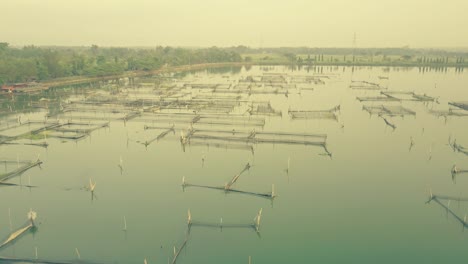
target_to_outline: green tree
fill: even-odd
[[[95,57],[98,53],[99,48],[98,45],[93,44],[91,47],[91,52]]]
[[[96,63],[99,65],[101,65],[105,63],[106,61],[106,60],[105,56],[99,55],[101,56],[97,56]]]
[[[48,68],[42,63],[38,60],[36,60],[36,62],[37,76],[39,80],[44,80],[49,78]]]
[[[44,61],[48,71],[50,77],[55,78],[60,77],[62,72],[62,68],[59,62],[59,55],[57,51],[55,51],[47,50],[43,55]]]
[[[9,43],[5,42],[0,42],[0,52],[3,52],[7,50],[9,46]]]

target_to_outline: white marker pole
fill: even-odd
[[[81,260],[81,256],[79,251],[78,248],[75,248],[75,251],[77,256],[79,260]]]
[[[10,232],[12,232],[13,228],[12,227],[11,212],[11,211],[10,207],[8,210],[9,214],[9,218]]]

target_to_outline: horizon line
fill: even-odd
[[[193,45],[195,46],[187,45],[102,45],[94,43],[88,44],[75,45],[61,44],[22,44],[24,45],[13,44],[6,41],[0,41],[1,42],[8,43],[10,47],[17,48],[21,48],[33,46],[36,47],[53,47],[76,48],[91,47],[94,45],[105,48],[148,48],[165,47],[182,48],[195,49],[214,48],[212,47],[221,48],[228,48],[245,47],[251,49],[259,49],[257,50],[288,48],[296,48],[319,49],[398,49],[421,50],[468,50],[468,46],[451,46],[419,47],[412,47],[408,45],[398,46],[365,46],[361,47],[343,46],[312,46],[302,45],[298,46],[294,45],[290,46],[264,46],[264,47],[244,45],[243,44],[233,45],[225,46],[227,45],[210,45],[212,46],[204,45]]]

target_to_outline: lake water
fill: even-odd
[[[457,201],[456,197],[467,197],[468,175],[460,173],[453,180],[450,171],[455,163],[459,169],[468,169],[468,156],[449,147],[449,138],[468,148],[468,116],[437,117],[431,110],[449,110],[448,102],[468,100],[468,74],[455,69],[423,71],[416,68],[373,68],[325,67],[314,69],[291,69],[283,66],[267,67],[254,66],[250,68],[200,71],[172,76],[164,82],[177,86],[176,93],[185,96],[222,96],[182,84],[235,84],[249,76],[284,76],[289,84],[294,76],[321,78],[324,83],[303,84],[303,90],[289,89],[287,94],[243,94],[238,101],[245,100],[231,114],[244,114],[252,101],[269,101],[273,109],[282,112],[282,116],[254,115],[252,119],[266,118],[264,128],[255,128],[256,132],[266,131],[325,134],[329,156],[322,147],[274,143],[260,143],[253,145],[253,151],[242,142],[219,142],[223,146],[186,145],[184,150],[179,139],[181,129],[186,131],[188,124],[174,122],[176,130],[145,147],[143,143],[151,140],[167,129],[144,129],[145,125],[154,126],[155,122],[139,117],[123,122],[121,113],[110,113],[75,111],[59,115],[61,123],[65,121],[104,123],[110,120],[109,126],[91,132],[90,136],[80,140],[47,137],[48,148],[24,145],[0,145],[0,160],[34,160],[39,156],[43,164],[7,181],[14,184],[38,186],[0,186],[0,238],[6,238],[10,232],[9,209],[14,230],[27,222],[26,214],[31,208],[38,213],[36,232],[26,234],[10,246],[0,249],[0,256],[34,259],[36,247],[40,259],[63,261],[77,259],[76,248],[82,260],[94,263],[142,263],[145,258],[151,263],[172,263],[174,246],[179,249],[187,236],[187,210],[191,212],[193,221],[186,245],[177,259],[177,263],[247,263],[250,255],[253,263],[460,263],[468,257],[468,231],[452,213],[463,219],[468,210],[468,201]],[[360,102],[357,97],[380,96],[380,91],[349,88],[358,81],[377,83],[389,91],[405,91],[437,98],[437,102],[406,101],[396,102]],[[269,193],[274,183],[277,195],[273,200],[251,195],[197,187],[182,188],[182,177],[187,183],[222,187],[244,168],[247,162],[253,166],[241,175],[232,188],[244,191]],[[22,120],[44,120],[47,110],[10,114],[11,98],[4,96],[2,100],[2,127],[14,125],[20,114]],[[89,87],[57,89],[36,98],[60,98],[64,108],[68,102],[92,97]],[[395,130],[376,114],[370,115],[362,106],[399,105],[414,111],[417,115],[386,117]],[[119,100],[129,100],[147,97],[152,85],[137,88],[121,83],[106,86],[97,94],[106,98],[119,87],[129,86]],[[338,105],[341,110],[336,112],[338,119],[291,119],[287,110],[311,110],[330,109]],[[203,127],[209,130],[254,130],[245,126],[195,125],[192,127]],[[259,234],[251,226],[259,209],[263,208]],[[85,188],[91,178],[96,184],[94,196]],[[14,110],[22,100],[28,101],[28,96],[16,98]],[[155,78],[135,80],[140,83],[154,83]],[[431,190],[437,199],[427,203]],[[171,110],[172,113],[193,111],[188,106],[186,110]],[[171,126],[173,120],[157,124]],[[48,118],[48,123],[57,119],[55,115]],[[233,135],[211,132],[222,137]],[[225,228],[218,227],[221,217]],[[176,102],[174,94],[166,95]],[[150,113],[145,113],[143,117],[152,118]],[[17,132],[8,130],[8,137]],[[125,216],[127,228],[123,232]]]

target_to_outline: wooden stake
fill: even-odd
[[[9,214],[9,218],[10,232],[14,231],[13,230],[12,226],[11,213],[11,209],[9,208],[8,210]]]
[[[75,248],[75,252],[79,260],[81,260],[81,256],[79,251],[78,248]]]

